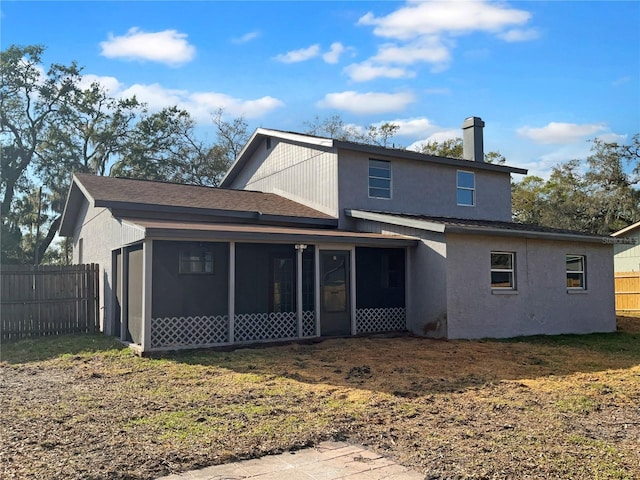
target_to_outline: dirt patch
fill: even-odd
[[[29,362],[16,346],[4,348],[0,374],[0,478],[14,479],[148,479],[185,470],[313,445],[328,438],[360,443],[421,472],[429,479],[556,478],[640,478],[640,317],[619,317],[619,334],[551,337],[511,341],[440,341],[410,337],[389,338],[381,337],[332,340],[312,345],[291,345],[226,352],[193,352],[160,359],[136,358],[128,351],[103,340],[85,351],[80,345],[95,342],[95,337],[78,337],[73,356],[56,354],[49,338],[33,344],[34,351],[52,351]]]

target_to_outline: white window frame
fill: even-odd
[[[457,170],[456,175],[456,184],[457,188],[456,191],[456,202],[458,206],[476,207],[476,183],[475,172],[463,170]],[[469,174],[473,177],[473,187],[460,186],[460,173]],[[471,191],[472,199],[472,203],[460,203],[458,200],[458,194],[461,190],[466,191]]]
[[[565,254],[565,266],[566,276],[565,274],[566,288],[569,290],[587,290],[587,277],[586,255],[578,254]],[[580,259],[581,266],[580,264],[581,270],[570,270],[566,267],[570,259]],[[580,286],[569,286],[569,276],[570,274],[574,275],[578,274],[581,279]]]
[[[490,262],[490,274],[491,288],[492,290],[509,291],[515,291],[517,287],[516,278],[516,252],[496,251],[491,251]],[[511,281],[509,286],[494,286],[493,281],[491,277],[494,272],[505,273],[509,273]],[[493,268],[493,255],[509,255],[511,258],[511,264],[510,268]]]
[[[391,162],[387,160],[383,160],[370,158],[368,164],[368,194],[369,198],[389,200],[392,198],[393,183],[392,176],[392,169]],[[372,195],[371,192],[372,189],[379,190],[387,190],[387,188],[383,187],[372,187],[371,180],[383,180],[388,181],[389,185],[388,189],[390,195],[384,196]],[[384,164],[388,165],[389,174],[388,178],[384,177],[375,176],[371,175],[370,170],[372,168],[382,168],[377,166],[372,166],[372,162],[384,163]]]

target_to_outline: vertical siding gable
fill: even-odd
[[[280,194],[328,214],[338,216],[337,171],[337,156],[334,150],[315,146],[309,146],[272,138],[271,149],[267,149],[265,142],[257,149],[229,187]]]

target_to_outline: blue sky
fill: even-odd
[[[585,158],[589,151],[588,139],[599,137],[609,141],[627,142],[640,128],[640,2],[562,2],[418,1],[398,2],[370,1],[240,1],[40,2],[4,0],[1,7],[2,49],[11,44],[45,44],[45,64],[79,62],[88,80],[99,80],[115,95],[136,95],[153,109],[175,104],[190,111],[199,122],[199,133],[212,135],[211,114],[221,107],[231,117],[244,115],[250,126],[303,131],[307,122],[337,114],[347,123],[362,126],[390,121],[402,127],[393,141],[406,147],[428,139],[440,140],[461,135],[460,126],[466,116],[481,116],[485,122],[485,150],[501,151],[509,164],[530,169],[530,173],[546,176],[553,164],[574,158]]]

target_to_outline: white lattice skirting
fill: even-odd
[[[302,336],[305,337],[312,337],[316,336],[316,317],[314,311],[303,311],[303,315]]]
[[[404,307],[396,307],[392,308],[365,308],[356,310],[356,324],[358,333],[375,333],[395,331],[406,330],[406,319]]]
[[[221,315],[217,316],[199,316],[152,318],[151,323],[151,348],[172,347],[177,347],[221,344],[228,342],[229,320],[227,315]]]
[[[298,336],[297,329],[298,325],[296,312],[275,312],[271,313],[241,314],[235,315],[234,330],[234,342],[242,342],[262,340],[272,340],[294,338]]]

